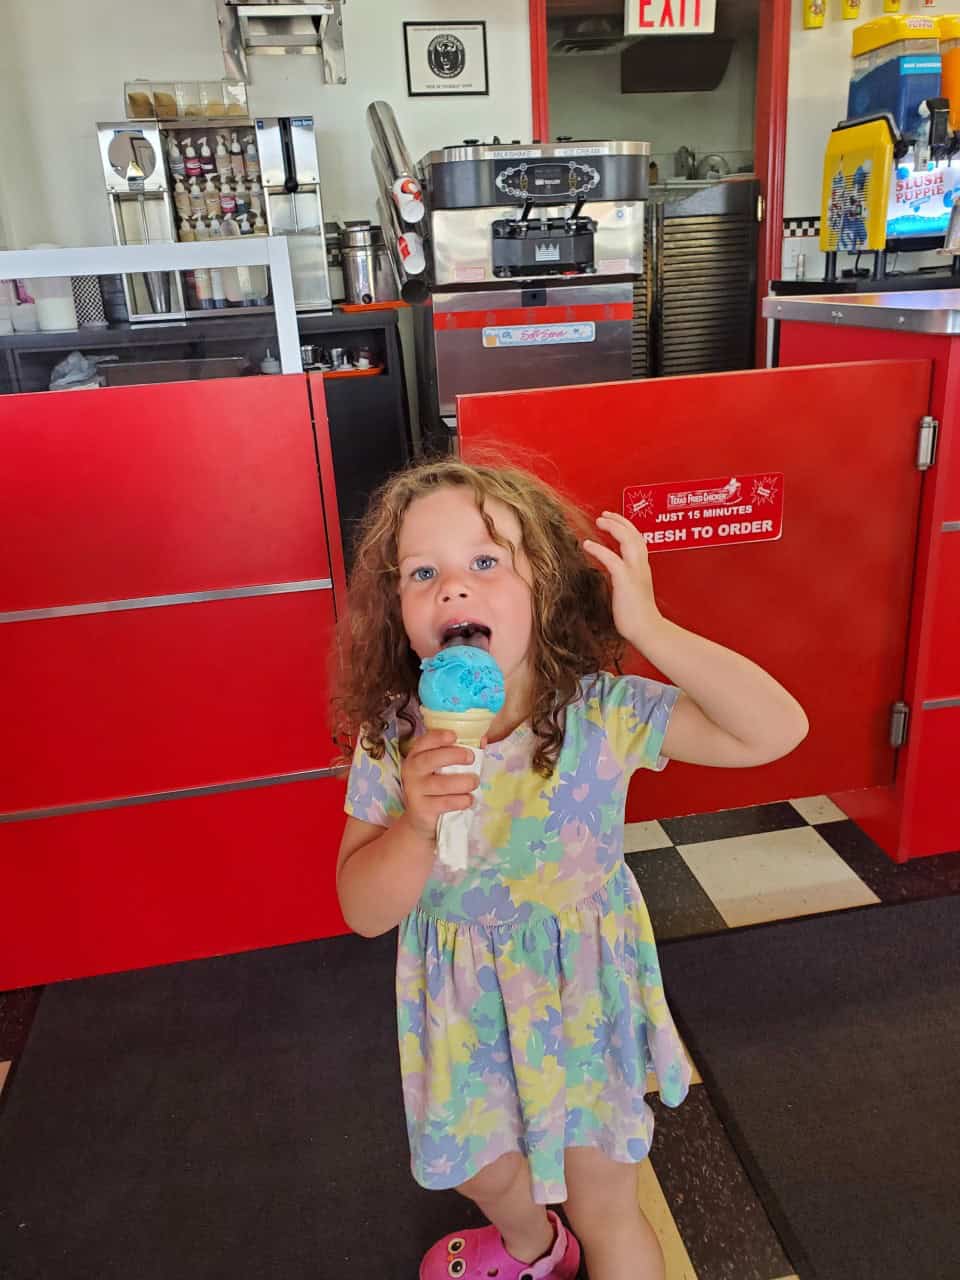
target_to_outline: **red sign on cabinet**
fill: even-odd
[[[733,475],[710,479],[626,486],[623,495],[623,513],[643,534],[650,551],[702,547],[779,539],[782,534],[783,512],[783,473]]]

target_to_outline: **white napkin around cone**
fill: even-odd
[[[437,827],[437,846],[439,861],[452,870],[465,871],[468,864],[469,835],[475,811],[475,804],[468,809],[447,812],[439,816]],[[444,766],[439,772],[446,774],[475,772],[480,776],[485,753],[481,748],[467,746],[474,756],[473,763]],[[480,784],[472,794],[476,796]]]

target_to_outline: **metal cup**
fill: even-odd
[[[162,271],[144,272],[144,277],[152,311],[156,313],[166,313],[171,311],[171,293],[169,273]]]
[[[342,366],[344,362],[344,349],[335,347],[330,349],[330,362],[334,368],[338,368]]]
[[[305,368],[316,364],[316,348],[312,345],[304,345],[300,347],[301,360],[302,364]]]

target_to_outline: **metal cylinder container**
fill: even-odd
[[[324,223],[331,302],[335,303],[345,301],[345,294],[342,261],[342,243],[341,239],[342,229],[337,221]]]
[[[342,238],[342,261],[346,302],[353,304],[367,304],[394,300],[398,297],[396,281],[380,228],[364,220],[345,223]]]

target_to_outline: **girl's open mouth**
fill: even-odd
[[[489,628],[484,624],[472,621],[465,621],[452,624],[445,628],[441,637],[441,648],[453,645],[464,644],[482,648],[488,651],[491,633]]]

